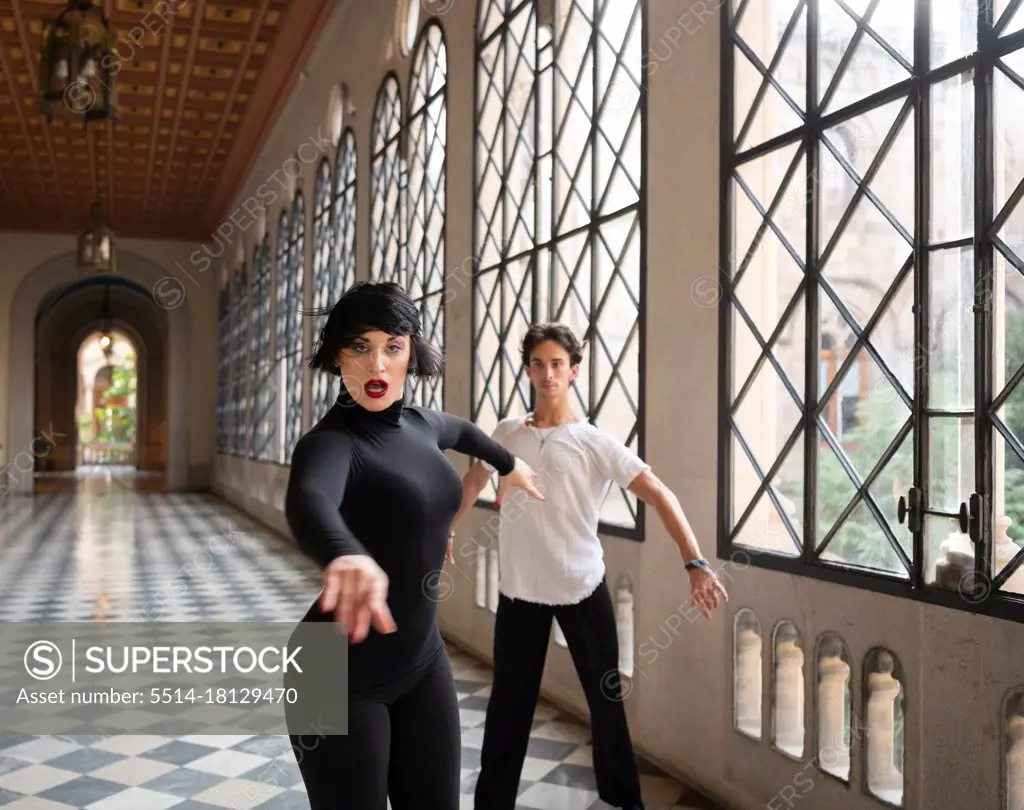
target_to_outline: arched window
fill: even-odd
[[[478,4],[475,212],[474,222],[472,419],[489,432],[501,418],[529,411],[534,398],[517,351],[528,324],[548,320],[562,321],[590,343],[574,388],[579,404],[592,421],[643,455],[643,398],[641,382],[645,210],[641,202],[645,106],[642,101],[644,3],[637,0],[608,3],[586,0],[511,3],[483,0]],[[632,493],[614,486],[602,509],[602,530],[642,538],[641,512]]]
[[[231,418],[232,435],[231,452],[235,455],[244,455],[246,431],[248,422],[248,411],[246,407],[246,353],[249,323],[249,298],[248,279],[244,263],[235,273],[232,308],[234,312],[233,322],[232,349],[232,390],[231,399],[233,407]]]
[[[229,415],[233,406],[231,399],[232,347],[231,340],[232,334],[231,330],[230,285],[221,288],[218,299],[218,387],[216,442],[217,452],[221,454],[229,453],[231,449],[231,430]]]
[[[274,276],[275,298],[275,317],[273,389],[273,401],[269,418],[271,429],[270,436],[269,459],[280,463],[284,463],[284,428],[285,412],[287,404],[285,396],[287,365],[285,359],[288,352],[289,312],[289,217],[286,211],[281,212],[276,237],[276,250]]]
[[[354,283],[356,270],[356,228],[357,208],[356,197],[357,175],[357,161],[355,136],[351,129],[346,129],[339,143],[335,166],[336,172],[334,191],[335,195],[332,210],[332,218],[334,230],[334,251],[335,280],[337,284],[337,298]]]
[[[250,389],[252,421],[252,443],[249,451],[252,458],[260,460],[270,460],[274,430],[274,405],[276,398],[276,389],[273,371],[274,365],[271,353],[271,276],[272,268],[270,236],[265,234],[261,244],[253,250],[253,289],[252,328],[250,332],[250,365],[252,380]]]
[[[322,310],[335,304],[338,299],[336,279],[337,275],[333,266],[334,240],[332,200],[331,169],[329,160],[325,158],[319,164],[314,193],[313,246],[313,309]],[[317,372],[311,379],[311,422],[317,422],[328,409],[336,395],[332,393],[331,380],[336,379]],[[327,319],[327,314],[318,317],[313,327],[314,344]]]
[[[279,267],[284,271],[280,274],[277,300],[280,308],[277,315],[279,341],[277,350],[279,387],[284,393],[279,398],[280,405],[279,422],[281,426],[277,457],[279,463],[286,464],[290,462],[293,449],[301,434],[302,424],[302,360],[303,338],[301,313],[303,296],[305,218],[304,199],[301,192],[296,192],[290,218],[283,218],[279,239],[288,241],[286,245],[278,244]]]
[[[317,207],[315,217],[315,240],[319,247],[314,256],[314,308],[332,307],[355,279],[356,165],[355,139],[351,129],[346,129],[338,144],[335,179],[332,189],[329,164],[325,160],[321,165],[317,183]],[[340,381],[338,377],[317,373],[312,376],[312,404],[311,421],[316,422],[326,413],[338,396]],[[317,318],[313,326],[314,345],[327,319],[327,314]]]
[[[388,74],[379,91],[374,113],[372,132],[371,203],[371,251],[370,276],[372,281],[394,281],[404,285],[404,200],[406,166],[401,151],[402,110],[400,89],[395,74]]]
[[[446,144],[447,122],[446,91],[447,59],[443,30],[435,23],[430,23],[422,31],[414,54],[410,82],[407,133],[409,158],[407,212],[408,220],[407,235],[406,288],[420,309],[424,336],[444,351],[444,329],[446,180]],[[412,378],[410,402],[434,409],[444,408],[443,376],[431,381]]]

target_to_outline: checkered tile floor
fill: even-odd
[[[127,485],[98,477],[74,495],[46,489],[34,498],[9,497],[0,502],[0,621],[132,620],[163,621],[287,621],[299,619],[318,590],[318,572],[283,540],[210,495],[135,492]],[[286,737],[251,735],[173,737],[145,735],[91,736],[31,736],[0,729],[0,806],[5,810],[208,810],[220,809],[309,810],[300,775]],[[520,790],[518,807],[587,810],[606,807],[596,797],[587,726],[543,701],[539,704]],[[462,709],[463,739],[463,808],[471,808],[491,671],[475,659],[449,647]],[[713,803],[641,762],[647,810],[717,809]]]

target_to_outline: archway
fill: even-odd
[[[138,353],[134,344],[127,335],[114,330],[92,332],[82,343],[77,353],[75,418],[77,434],[76,468],[96,466],[136,466],[136,440],[138,436]]]
[[[60,326],[55,331],[67,348],[67,375],[61,370],[59,378],[75,385],[76,354],[82,341],[97,329],[98,297],[89,305],[91,317],[69,323],[56,316],[58,307],[72,307],[71,299],[91,284],[108,282],[121,298],[113,303],[110,327],[128,336],[138,349],[138,414],[136,463],[165,471],[164,485],[169,492],[189,489],[189,457],[188,392],[193,384],[188,375],[191,313],[190,302],[181,294],[170,307],[158,304],[151,291],[168,282],[166,272],[157,264],[129,251],[118,251],[118,273],[103,280],[81,277],[71,252],[43,262],[21,280],[10,305],[10,330],[20,339],[11,341],[9,391],[8,448],[41,446],[32,442],[43,432],[56,438],[47,458],[34,458],[35,469],[74,470],[77,440],[74,387],[65,401],[46,389],[58,378],[57,371],[43,367],[47,374],[38,374],[45,315]],[[23,475],[11,483],[11,492],[30,495],[34,487],[31,475]],[[146,426],[147,398],[155,415]],[[153,374],[147,374],[147,366],[153,366]]]

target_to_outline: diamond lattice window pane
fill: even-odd
[[[901,525],[898,516],[899,499],[906,496],[913,483],[913,467],[914,435],[912,430],[901,442],[893,457],[889,460],[869,487],[869,495],[878,508],[908,559],[913,559],[913,546],[912,535],[905,520]]]
[[[802,261],[805,255],[806,233],[807,190],[806,163],[801,155],[795,162],[795,166],[791,163],[782,168],[781,161],[788,152],[795,155],[796,148],[784,149],[749,162],[737,169],[739,176],[746,188],[737,190],[744,195],[753,194],[759,220],[763,222],[763,213],[778,199],[770,220],[775,237],[785,240],[790,250]]]
[[[397,80],[394,76],[389,76],[381,87],[374,112],[372,139],[373,149],[371,165],[371,249],[370,275],[373,280],[403,282],[404,268],[401,263],[402,258],[403,206],[401,198],[406,169],[398,151],[401,132],[401,98]]]
[[[1012,572],[1002,590],[1007,593],[1024,594],[1024,567],[1018,557],[1024,549],[1024,460],[998,431],[993,430],[995,466],[994,473],[995,498],[993,506],[993,571],[997,576],[1009,568]],[[1004,419],[1011,424],[1011,428],[1015,433],[1024,432],[1019,408],[1003,412]]]
[[[733,417],[737,428],[750,447],[761,470],[769,469],[778,456],[785,442],[793,432],[801,418],[801,409],[783,382],[774,365],[765,358],[755,373],[752,383],[741,402],[737,407]]]
[[[931,139],[929,152],[931,197],[930,236],[933,242],[941,243],[973,236],[974,227],[975,117],[974,80],[971,74],[963,73],[931,86]],[[909,173],[912,167],[906,167],[903,173]]]
[[[851,16],[834,0],[820,0],[819,13],[819,58],[823,63],[839,65],[845,57],[847,63],[840,75],[833,70],[828,77],[829,84],[825,86],[826,76],[819,77],[819,91],[825,111],[841,109],[909,78],[911,73],[871,35],[857,26],[866,20],[862,15]],[[909,7],[910,23],[908,28],[906,0],[889,0],[888,9],[881,14],[876,11],[866,21],[882,39],[900,52],[904,47],[912,56],[913,8]]]
[[[845,519],[821,555],[822,560],[835,563],[862,567],[906,577],[910,576],[892,546],[887,534],[866,502],[862,500]]]

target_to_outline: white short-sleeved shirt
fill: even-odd
[[[499,590],[508,597],[546,604],[574,604],[591,595],[605,575],[603,548],[597,533],[601,508],[613,484],[627,488],[640,473],[651,468],[619,440],[586,420],[542,429],[527,424],[525,416],[502,419],[491,436],[538,473],[537,484],[546,501],[536,501],[520,490],[511,490],[500,507]],[[484,462],[484,466],[493,473],[494,468]]]

